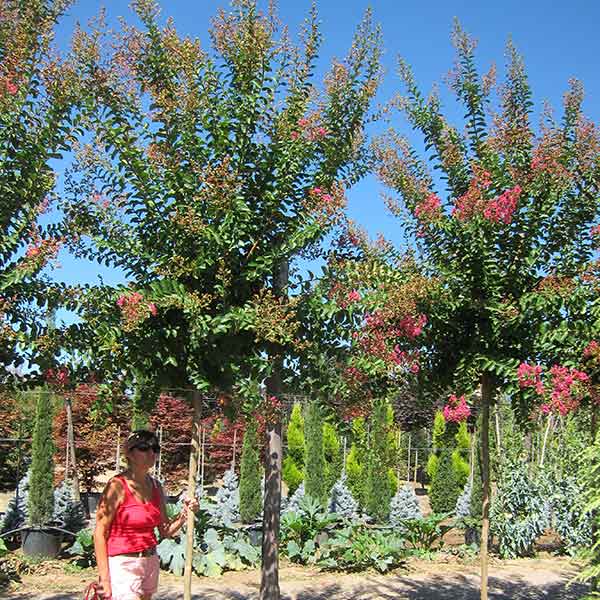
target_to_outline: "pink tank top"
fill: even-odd
[[[161,519],[160,502],[160,492],[157,484],[152,479],[152,496],[149,502],[142,503],[134,497],[125,478],[121,476],[117,476],[124,490],[124,499],[120,505],[112,522],[107,544],[108,555],[113,556],[133,552],[138,552],[158,545],[154,530],[160,523]]]

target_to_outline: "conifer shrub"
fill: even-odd
[[[359,505],[357,501],[353,496],[347,484],[347,478],[344,472],[339,480],[335,483],[331,490],[329,502],[329,511],[338,515],[343,518],[353,521],[359,518]]]
[[[304,419],[302,415],[301,405],[297,402],[293,407],[287,429],[286,444],[286,453],[283,461],[282,470],[282,478],[288,488],[288,496],[291,496],[298,488],[304,479],[305,448],[304,431]]]
[[[54,505],[53,520],[66,530],[72,533],[76,533],[82,529],[85,525],[86,521],[85,511],[81,502],[74,502],[72,483],[64,479],[61,485],[54,490]]]
[[[462,490],[459,484],[452,462],[452,452],[448,449],[442,449],[434,476],[432,480],[429,492],[429,498],[432,509],[434,513],[449,513],[454,511],[457,500]]]
[[[15,493],[9,501],[3,518],[0,524],[0,534],[6,533],[23,526],[28,520],[29,511],[28,506],[28,502],[30,475],[30,470],[28,470],[18,483],[17,488],[18,493]]]
[[[240,468],[240,490],[239,494],[240,498],[240,518],[243,523],[252,523],[260,516],[262,508],[262,497],[261,484],[263,477],[259,453],[259,447],[256,420],[251,418],[247,422],[244,434],[242,449]]]
[[[327,499],[328,491],[326,488],[325,473],[325,460],[323,440],[323,418],[321,409],[316,402],[311,402],[306,406],[305,423],[305,473],[304,478],[306,495],[307,495],[323,503]]]
[[[329,494],[335,484],[341,477],[343,469],[343,458],[340,439],[336,427],[327,421],[323,423],[323,443],[325,459],[325,474],[324,476],[326,493]]]
[[[383,522],[388,519],[390,502],[395,491],[390,483],[389,474],[387,440],[388,442],[388,424],[387,417],[388,407],[387,403],[380,403],[375,406],[372,414],[371,431],[369,439],[369,451],[368,455],[365,497],[365,511],[378,522]]]
[[[230,469],[224,473],[223,484],[218,490],[214,499],[214,503],[209,509],[214,524],[221,526],[229,527],[234,523],[240,521],[240,493],[238,485],[238,477],[233,469]]]
[[[403,521],[410,519],[421,519],[423,516],[419,503],[413,488],[409,483],[400,488],[391,500],[390,507],[389,521],[395,527],[403,529]]]
[[[32,526],[42,526],[50,522],[53,516],[54,464],[53,458],[55,450],[52,437],[52,431],[53,413],[50,394],[44,391],[40,391],[37,400],[36,415],[32,443],[32,457],[28,499],[29,521]]]

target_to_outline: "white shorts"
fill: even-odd
[[[155,554],[147,557],[131,557],[119,555],[109,557],[109,570],[112,593],[111,600],[136,600],[140,597],[152,595],[157,591],[160,565],[159,557]]]

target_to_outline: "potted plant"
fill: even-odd
[[[52,411],[51,396],[49,392],[41,390],[38,394],[32,445],[32,458],[30,470],[28,501],[28,522],[22,533],[22,546],[24,554],[33,557],[56,557],[60,550],[62,535],[59,529],[53,526],[54,500],[54,462],[53,457],[55,449],[52,437]]]

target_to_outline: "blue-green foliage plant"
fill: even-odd
[[[542,486],[530,476],[527,470],[527,464],[523,461],[512,461],[503,463],[497,493],[493,500],[490,518],[492,534],[498,537],[499,553],[502,558],[518,558],[532,555],[534,551],[534,545],[536,541],[550,524],[550,518],[547,501],[544,495]]]
[[[25,525],[28,520],[28,496],[29,488],[30,472],[29,469],[19,482],[17,488],[18,492],[9,500],[5,514],[0,526],[0,534],[8,532],[19,528]]]
[[[331,490],[329,501],[329,511],[336,514],[340,517],[352,521],[359,519],[359,505],[357,500],[353,497],[352,493],[347,484],[347,478],[344,472],[334,485]]]
[[[73,496],[73,491],[71,482],[64,480],[61,485],[54,490],[54,506],[53,519],[59,526],[72,533],[76,533],[84,527],[86,522],[85,513],[81,502],[75,502]]]
[[[240,521],[240,497],[239,492],[238,477],[233,469],[229,469],[223,476],[223,484],[218,490],[212,503],[208,505],[208,510],[212,517],[212,521],[216,526],[229,527]]]
[[[412,486],[407,484],[399,488],[399,489],[390,502],[390,506],[389,521],[394,527],[402,529],[404,521],[408,519],[422,519],[423,515],[416,495]]]
[[[364,524],[351,524],[337,531],[320,546],[318,556],[314,559],[314,563],[327,570],[345,571],[364,571],[368,569],[373,569],[383,573],[404,564],[406,555],[405,543],[402,537],[394,533],[379,531],[367,528]]]
[[[565,550],[569,555],[575,555],[582,548],[590,547],[592,540],[592,517],[590,512],[585,509],[585,492],[576,476],[566,476],[560,480],[554,482],[550,500],[552,527],[560,537]]]
[[[471,513],[471,506],[472,484],[470,481],[467,481],[463,490],[463,491],[457,500],[455,510],[455,517],[459,519],[470,517]]]
[[[78,531],[75,541],[66,551],[67,553],[75,558],[77,564],[82,567],[94,567],[96,564],[96,560],[93,537],[93,532],[89,527]]]

